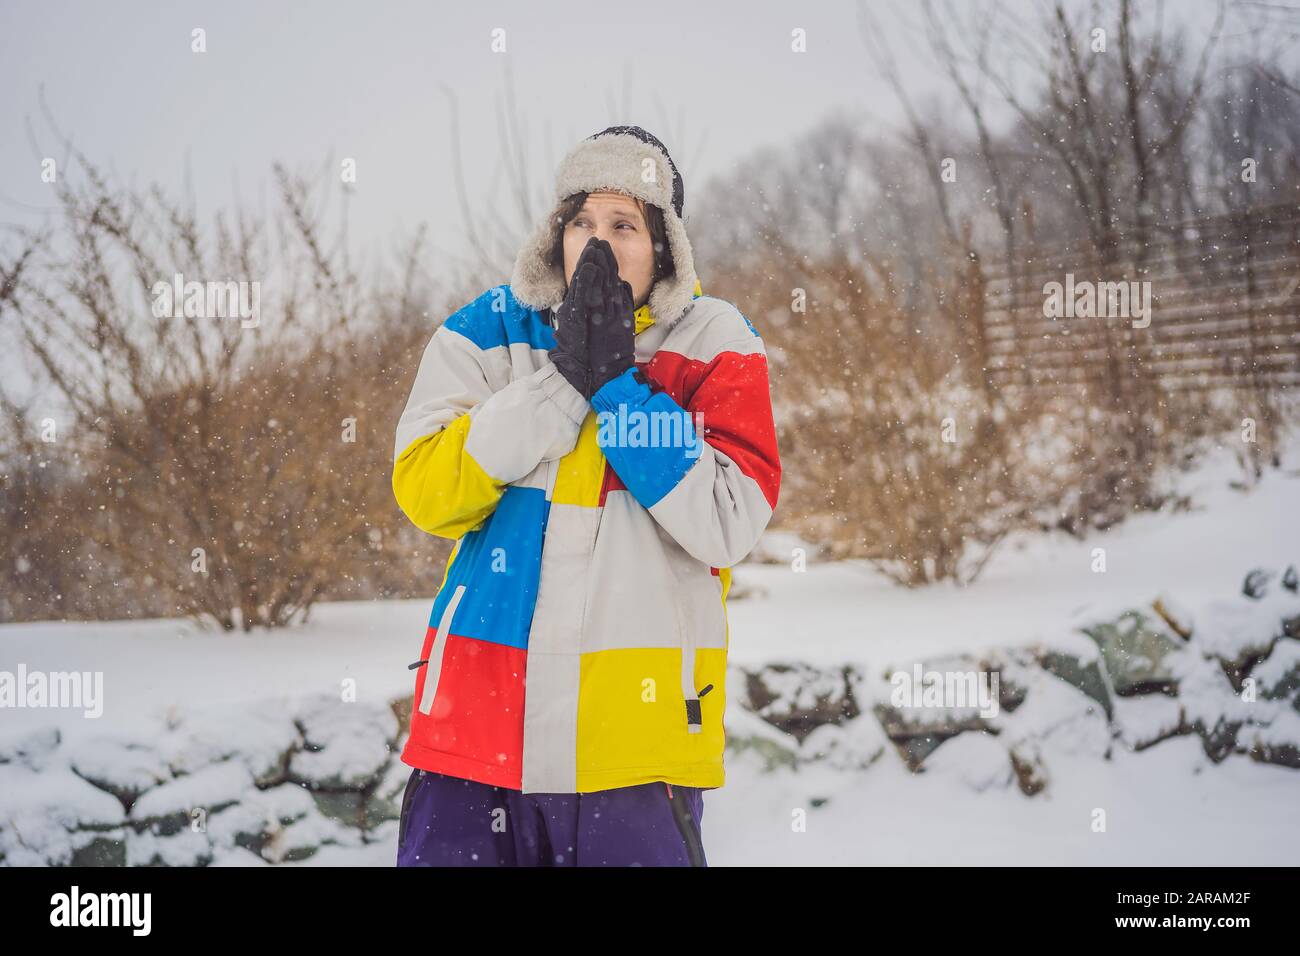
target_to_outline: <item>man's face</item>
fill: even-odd
[[[566,285],[571,281],[578,261],[588,241],[593,235],[609,243],[617,260],[620,278],[631,285],[635,307],[640,308],[649,296],[654,274],[654,249],[646,221],[637,200],[616,192],[594,192],[589,194],[580,212],[565,226],[563,238],[564,265]]]

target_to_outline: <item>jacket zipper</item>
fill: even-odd
[[[399,852],[404,843],[405,837],[409,828],[410,805],[415,793],[424,781],[426,771],[416,768],[412,773],[407,785],[399,814],[399,837],[398,842]]]
[[[705,867],[705,857],[701,838],[695,827],[694,819],[684,801],[675,798],[672,791],[671,785],[665,782],[665,786],[671,812],[686,845],[691,867]]]

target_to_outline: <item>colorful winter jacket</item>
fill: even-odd
[[[554,311],[529,309],[516,300],[509,285],[496,286],[450,316],[434,333],[424,353],[396,437],[392,483],[397,502],[413,523],[430,534],[456,540],[420,648],[409,737],[401,756],[409,766],[528,792],[590,792],[656,781],[706,788],[722,787],[729,570],[752,550],[776,507],[781,474],[763,342],[754,327],[731,303],[703,294],[697,281],[690,305],[673,323],[656,323],[648,305],[636,310],[635,366],[597,391],[589,404],[551,364]],[[648,438],[635,422],[671,423]]]

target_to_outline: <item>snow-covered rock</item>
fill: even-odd
[[[1183,706],[1178,699],[1160,694],[1153,694],[1136,697],[1116,699],[1112,718],[1120,742],[1131,751],[1140,751],[1170,738],[1189,732],[1189,728],[1185,725]]]
[[[925,760],[922,772],[928,775],[953,775],[964,785],[975,791],[1007,788],[1014,779],[1013,767],[1007,747],[991,733],[979,731],[963,733],[942,742]]]
[[[980,654],[935,657],[886,669],[884,683],[871,686],[872,709],[888,738],[898,746],[909,768],[919,769],[931,753],[946,740],[960,734],[986,730],[997,713],[1015,709],[1025,700],[1024,675],[1032,665],[1032,654],[1024,648],[1002,650],[990,649]]]
[[[42,769],[61,740],[60,731],[55,727],[21,727],[11,729],[0,727],[0,764],[20,764],[34,770]]]
[[[269,789],[248,791],[239,803],[208,816],[206,828],[213,846],[223,849],[238,846],[246,848],[253,852],[260,852],[273,833],[317,811],[310,793],[300,785],[285,783]]]
[[[339,697],[326,694],[312,697],[300,704],[295,715],[304,737],[304,749],[293,754],[289,769],[290,779],[323,790],[359,790],[375,784],[391,757],[400,729],[396,716],[389,707],[359,702],[342,701]]]
[[[173,833],[164,834],[152,829],[140,830],[128,829],[125,838],[126,855],[125,866],[181,866],[190,867],[207,865],[214,855],[211,842],[206,832],[185,828]]]
[[[1208,758],[1217,763],[1239,749],[1237,737],[1242,725],[1270,723],[1279,706],[1277,702],[1259,698],[1252,701],[1245,699],[1234,690],[1219,659],[1195,653],[1179,656],[1174,669],[1179,688],[1178,698],[1182,707],[1184,724],[1201,737]]]
[[[233,759],[244,765],[260,786],[271,786],[287,779],[287,754],[303,743],[294,721],[291,703],[282,700],[271,699],[251,702],[248,706],[235,709],[213,706],[172,707],[165,715],[165,728],[158,741],[158,750],[175,774],[192,773],[212,764]]]
[[[1221,660],[1233,672],[1244,672],[1253,661],[1268,655],[1274,643],[1282,634],[1282,622],[1287,612],[1295,613],[1300,607],[1294,595],[1282,590],[1253,601],[1240,597],[1209,599],[1202,605],[1199,615],[1201,623],[1196,634],[1195,644],[1202,654]]]
[[[172,769],[156,747],[146,742],[113,735],[96,735],[68,743],[64,754],[71,767],[77,774],[96,786],[114,795],[125,807],[129,807],[142,793],[167,781],[172,777]]]
[[[744,678],[738,685],[745,687],[746,705],[765,720],[799,739],[822,724],[850,719],[860,712],[854,700],[853,686],[860,678],[850,667],[842,667],[828,670],[801,663],[774,663],[755,671],[742,673]]]
[[[273,830],[261,851],[262,858],[274,863],[302,860],[311,856],[321,847],[327,845],[355,847],[362,842],[359,831],[344,825],[320,813],[309,813],[289,825]]]
[[[1184,642],[1171,634],[1155,616],[1138,609],[1124,611],[1115,621],[1100,621],[1084,628],[1084,632],[1098,644],[1110,682],[1116,694],[1123,696],[1137,694],[1172,691],[1175,687],[1176,678],[1172,670],[1172,660],[1185,650]]]
[[[1114,694],[1098,643],[1079,631],[1057,633],[1031,647],[1037,665],[1097,701],[1103,708],[1108,717],[1112,714]]]
[[[1054,754],[1102,759],[1110,757],[1112,731],[1101,704],[1070,684],[1042,671],[1026,670],[1017,676],[1026,688],[1026,700],[1013,711],[1000,711],[990,722],[1005,747],[1015,750],[1022,744],[1033,743],[1039,759],[1050,761]]]
[[[770,771],[782,766],[791,768],[797,765],[800,743],[798,739],[784,732],[742,704],[728,703],[724,717],[726,747],[729,752],[745,759],[757,759],[763,771]]]
[[[1250,676],[1254,678],[1260,695],[1266,698],[1279,700],[1292,699],[1300,700],[1296,693],[1300,690],[1300,640],[1288,639],[1278,640],[1273,648],[1272,653],[1252,670]]]
[[[1242,742],[1252,758],[1265,763],[1272,763],[1300,770],[1300,713],[1291,708],[1283,708],[1267,726],[1249,728]]]
[[[0,816],[0,862],[16,866],[64,865],[88,861],[96,856],[95,843],[120,838],[125,817],[122,805],[111,795],[93,786],[65,767],[50,766],[38,771],[22,765],[10,763],[0,766],[0,793],[3,799],[3,812]]]
[[[301,699],[267,699],[239,708],[173,706],[139,722],[136,732],[90,732],[65,740],[58,728],[27,728],[0,735],[0,863],[11,865],[247,865],[253,853],[258,862],[284,862],[311,858],[320,846],[356,847],[396,820],[410,767],[399,761],[400,731],[393,707],[377,704],[345,704],[325,695]],[[286,781],[293,760],[297,781]]]
[[[892,745],[880,724],[872,714],[865,714],[841,724],[824,724],[816,728],[800,742],[798,755],[801,762],[819,761],[836,770],[862,770],[879,760]]]
[[[244,763],[237,760],[226,760],[173,779],[145,793],[132,805],[129,817],[132,823],[149,827],[165,835],[188,827],[193,820],[239,802],[254,786],[252,775]]]

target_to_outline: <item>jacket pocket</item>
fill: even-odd
[[[426,670],[418,711],[427,716],[430,712],[439,686],[447,639],[451,630],[456,610],[466,590],[466,585],[462,584],[457,587],[440,620],[430,652],[429,659],[425,662]]]
[[[685,704],[685,716],[688,733],[703,733],[702,708],[702,698],[715,689],[713,683],[707,683],[702,687],[696,687],[696,641],[689,635],[682,640],[681,687]]]
[[[703,732],[701,697],[712,688],[697,688],[695,681],[697,640],[693,628],[693,620],[685,616],[679,601],[674,601],[681,651],[681,664],[680,683],[685,705],[686,728],[688,733],[696,734]]]
[[[702,733],[702,711],[700,695],[695,686],[695,649],[694,642],[689,636],[685,636],[682,642],[681,688],[685,702],[687,729],[689,733]]]

